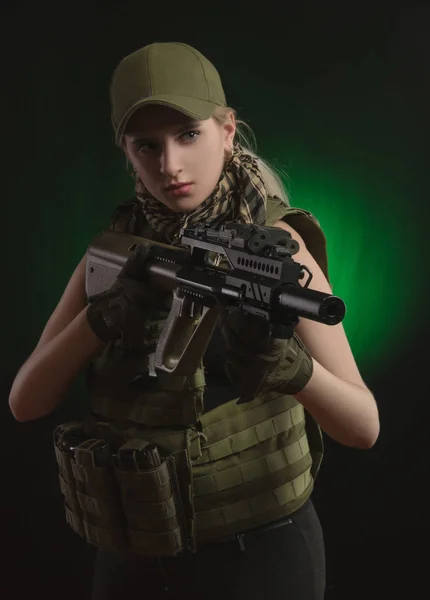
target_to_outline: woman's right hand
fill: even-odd
[[[93,298],[87,310],[87,318],[90,326],[99,339],[106,342],[121,339],[128,349],[138,349],[141,343],[143,327],[150,311],[163,307],[167,296],[165,291],[152,285],[147,275],[146,262],[149,250],[147,247],[138,245],[128,259],[111,288],[99,294]]]

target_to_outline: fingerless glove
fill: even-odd
[[[313,359],[296,333],[289,339],[273,338],[268,323],[259,318],[234,311],[226,312],[222,317],[220,323],[222,333],[225,339],[228,350],[225,369],[229,377],[242,393],[241,402],[251,401],[256,396],[269,391],[277,391],[288,394],[295,394],[302,390],[312,376],[313,368]]]

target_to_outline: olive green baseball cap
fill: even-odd
[[[226,99],[219,74],[211,62],[197,50],[186,44],[177,42],[156,42],[148,45],[123,58],[113,73],[110,87],[111,113],[116,145],[120,145],[125,128],[131,116],[141,107],[148,104],[164,105],[180,111],[197,120],[205,120],[211,117],[218,106],[226,106]]]

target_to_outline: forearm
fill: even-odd
[[[59,334],[34,352],[19,370],[12,387],[9,398],[9,404],[12,412],[17,420],[24,421],[36,419],[50,413],[61,401],[67,391],[80,372],[103,346],[103,342],[95,335],[89,326],[86,316],[86,306]]]
[[[323,367],[320,363],[314,360],[314,368],[312,376],[302,391],[294,395],[297,399],[315,419],[323,430],[336,441],[344,445],[364,449],[370,448],[376,441],[379,434],[379,420],[377,406],[372,393],[366,388],[342,380]]]

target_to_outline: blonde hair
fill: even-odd
[[[214,120],[221,125],[225,124],[228,120],[230,112],[233,114],[236,122],[236,131],[235,138],[248,153],[257,159],[262,176],[269,196],[276,196],[283,200],[290,207],[288,195],[282,180],[282,176],[287,177],[286,173],[281,168],[276,168],[257,154],[257,144],[255,136],[250,126],[242,120],[237,118],[237,111],[230,107],[217,107],[213,116]]]

